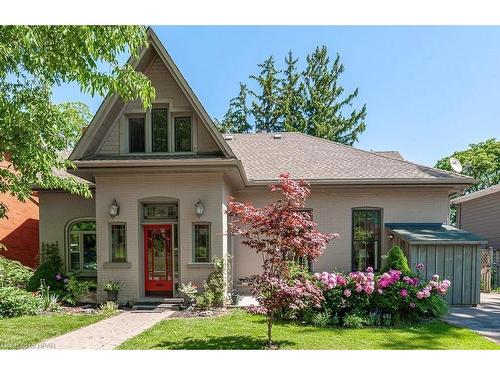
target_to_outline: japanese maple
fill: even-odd
[[[309,305],[320,306],[323,296],[316,283],[303,273],[291,273],[292,268],[302,260],[313,262],[322,254],[330,240],[338,238],[338,234],[326,234],[320,233],[310,214],[304,210],[306,198],[310,195],[309,185],[303,180],[292,180],[288,174],[284,173],[279,175],[280,183],[270,186],[270,191],[282,194],[277,200],[261,208],[257,208],[250,204],[237,202],[232,198],[228,206],[227,212],[231,220],[229,227],[232,235],[240,236],[243,244],[261,254],[263,263],[263,272],[259,275],[254,275],[251,279],[252,293],[259,303],[252,311],[266,315],[268,328],[268,345],[272,347],[272,327],[277,312],[286,309],[301,309]]]

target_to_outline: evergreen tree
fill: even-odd
[[[249,122],[250,111],[247,105],[248,90],[246,85],[240,82],[240,90],[238,96],[232,99],[231,99],[228,110],[225,115],[221,123],[216,124],[222,133],[244,133],[252,131],[252,126]]]
[[[251,108],[251,112],[255,120],[255,131],[260,132],[274,132],[281,131],[279,105],[279,72],[276,68],[274,59],[272,56],[257,66],[262,69],[258,76],[252,75],[250,78],[256,81],[260,92],[250,91],[254,99]]]
[[[353,101],[358,95],[358,89],[343,98],[344,88],[338,84],[338,80],[345,68],[340,62],[340,57],[337,53],[336,59],[331,66],[326,46],[317,47],[313,54],[307,56],[307,67],[303,73],[304,81],[304,114],[307,120],[305,133],[345,144],[351,145],[358,140],[358,135],[365,130],[366,105],[359,111],[353,110],[348,116],[344,113],[345,107],[351,107]]]
[[[292,131],[305,132],[306,120],[303,115],[304,99],[304,86],[301,80],[301,74],[298,72],[297,67],[298,58],[294,60],[292,50],[288,54],[285,58],[286,67],[283,71],[283,77],[279,89],[279,100],[280,126],[283,131]]]

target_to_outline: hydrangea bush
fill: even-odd
[[[391,269],[376,276],[370,267],[364,272],[352,272],[346,275],[339,273],[314,273],[313,278],[323,292],[324,301],[317,313],[329,312],[333,321],[343,320],[347,315],[351,321],[353,313],[365,318],[367,323],[371,321],[381,321],[384,316],[390,315],[394,324],[400,321],[415,321],[424,318],[434,318],[442,316],[446,311],[446,303],[442,298],[447,292],[451,285],[449,280],[441,280],[439,275],[434,275],[431,280],[425,280],[419,275],[423,269],[423,265],[419,264],[417,275],[413,277],[406,276],[399,270]]]

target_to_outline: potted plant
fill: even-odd
[[[121,287],[121,283],[114,281],[108,281],[108,282],[104,284],[104,289],[107,293],[107,297],[108,301],[113,301],[113,302],[117,301],[118,297],[118,293]]]

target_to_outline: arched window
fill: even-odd
[[[96,274],[97,266],[96,241],[96,224],[95,220],[90,220],[86,219],[73,222],[68,226],[68,236],[69,242],[68,251],[68,271],[77,272],[81,273],[83,275],[91,276]]]

